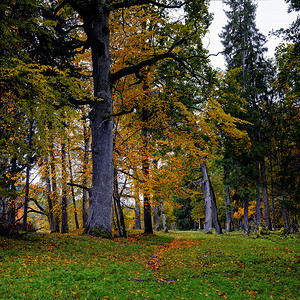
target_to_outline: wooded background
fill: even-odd
[[[24,230],[39,229],[65,233],[72,229],[84,227],[88,234],[104,236],[115,234],[126,237],[126,231],[131,228],[142,229],[148,234],[156,230],[204,228],[206,233],[211,233],[213,224],[217,233],[243,228],[245,234],[262,226],[269,230],[283,227],[288,231],[298,231],[299,195],[300,124],[299,85],[299,18],[289,27],[274,33],[284,38],[273,59],[265,59],[265,37],[257,29],[255,23],[256,6],[252,0],[226,0],[228,18],[221,35],[226,63],[226,72],[215,71],[210,62],[210,57],[202,42],[212,19],[208,11],[209,1],[203,0],[130,0],[119,1],[91,0],[18,0],[12,1],[2,0],[0,6],[0,78],[1,82],[0,125],[0,212],[1,232],[10,233],[18,227]],[[289,10],[299,11],[299,1],[289,0]]]

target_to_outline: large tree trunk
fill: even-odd
[[[100,100],[92,106],[91,122],[92,140],[92,159],[93,169],[92,186],[90,190],[89,215],[87,220],[86,233],[95,235],[111,237],[112,233],[111,215],[112,210],[114,170],[113,161],[113,122],[112,117],[113,107],[111,86],[109,82],[110,65],[109,52],[109,11],[105,9],[104,5],[99,5],[95,1],[95,6],[88,3],[79,5],[75,2],[70,2],[83,18],[85,30],[91,45],[93,66],[94,92],[94,96]]]
[[[68,205],[67,192],[67,185],[66,156],[66,146],[64,142],[63,142],[61,146],[61,160],[62,180],[62,197],[61,206],[62,214],[61,233],[67,233],[69,229],[68,228],[68,214],[67,209]]]
[[[87,187],[88,183],[88,170],[89,150],[89,135],[87,131],[87,128],[86,119],[83,126],[84,146],[83,166],[83,180],[82,182],[84,187]],[[88,191],[85,189],[83,189],[82,193],[82,224],[83,228],[86,228],[88,216],[88,210],[87,206],[88,200]]]
[[[210,180],[209,180],[211,192],[212,199],[211,204],[212,202],[212,216],[214,223],[217,235],[218,234],[223,234],[222,229],[218,216],[216,201],[215,193]]]
[[[204,227],[205,231],[206,234],[211,233],[212,233],[212,199],[210,185],[206,167],[204,162],[203,162],[200,167],[201,167],[202,175],[202,190],[204,197],[205,218],[205,223]]]
[[[267,230],[271,230],[270,214],[269,207],[269,202],[267,186],[267,182],[265,168],[265,163],[264,159],[261,163],[261,178],[263,199],[264,207],[264,213],[265,225]]]
[[[205,162],[202,162],[201,166],[202,176],[202,189],[205,199],[205,233],[211,233],[212,231],[212,222],[211,220],[213,219],[217,235],[218,234],[222,234],[222,230],[218,217],[217,211],[216,200],[213,188],[209,178]]]

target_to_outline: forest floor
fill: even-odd
[[[300,299],[299,278],[299,261],[300,256],[299,235],[277,236],[273,235],[266,238],[245,237],[241,234],[206,235],[198,231],[158,233],[152,236],[134,230],[128,238],[104,239],[74,234],[31,234],[22,239],[0,237],[0,299],[159,299]]]

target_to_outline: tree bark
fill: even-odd
[[[204,197],[205,220],[204,228],[206,234],[212,233],[212,199],[210,185],[206,167],[204,162],[203,162],[200,167],[202,172],[202,190]]]
[[[214,192],[210,179],[209,180],[211,193],[212,199],[211,198],[212,208],[212,215],[216,231],[216,234],[223,234],[222,229],[218,216],[216,201],[215,193]]]
[[[31,160],[31,155],[33,154],[29,153],[27,153],[26,173],[25,190],[25,195],[23,209],[23,230],[26,231],[27,229],[28,205],[29,199],[29,188],[30,180]],[[29,128],[28,145],[28,149],[31,153],[32,148],[32,140],[34,132],[33,131],[33,122],[31,119],[29,122]]]
[[[62,220],[61,225],[61,233],[66,233],[69,231],[68,226],[68,214],[67,210],[68,206],[67,191],[67,181],[66,162],[66,144],[63,142],[61,146],[61,160],[62,180],[62,192],[61,211]]]
[[[10,181],[9,188],[10,186],[11,199],[9,200],[8,211],[8,223],[12,225],[14,225],[16,221],[16,212],[17,214],[16,207],[16,201],[15,184],[15,180],[11,178],[10,177]],[[17,166],[17,161],[15,157],[13,157],[11,163],[11,167],[10,172],[11,174],[15,174]]]
[[[79,229],[78,215],[77,212],[76,202],[74,188],[73,183],[74,185],[73,174],[71,161],[70,150],[68,147],[68,161],[69,165],[70,181],[72,185],[71,184],[71,189],[72,199],[74,211],[74,216],[76,229]]]
[[[291,226],[290,225],[289,217],[284,203],[283,204],[283,200],[281,204],[282,210],[282,214],[284,222],[284,226],[287,231],[290,231]]]
[[[263,199],[264,207],[264,213],[265,225],[267,230],[271,230],[270,214],[269,207],[269,200],[267,186],[267,182],[265,168],[265,163],[264,159],[261,163],[261,179]]]
[[[107,237],[111,237],[112,233],[111,215],[112,211],[114,171],[113,160],[113,121],[111,116],[113,111],[113,106],[111,86],[109,82],[110,65],[109,52],[109,12],[104,5],[98,5],[98,0],[94,4],[75,1],[69,2],[74,8],[83,17],[85,31],[91,46],[92,52],[94,91],[94,96],[99,99],[92,107],[91,121],[92,141],[92,160],[93,168],[92,185],[90,192],[89,213],[85,232],[94,235]]]
[[[51,184],[49,166],[48,161],[46,157],[44,157],[43,160],[44,168],[45,168],[44,172],[44,176],[46,185],[48,208],[48,218],[50,226],[50,230],[52,232],[50,233],[55,232],[55,222],[53,210],[53,204],[51,196],[52,192],[51,191]]]
[[[135,229],[141,229],[141,224],[140,211],[140,207],[137,200],[135,200],[135,210],[134,208],[135,214]]]
[[[272,209],[273,225],[273,230],[276,230],[276,226],[275,213],[275,206],[274,193],[274,189],[273,172],[273,162],[271,156],[271,154],[269,158],[270,162],[270,170],[271,176],[270,174],[271,184],[271,193],[272,205]]]
[[[148,138],[149,140],[148,133],[149,112],[148,105],[148,96],[149,86],[147,80],[147,71],[145,71],[143,75],[144,75],[143,83],[142,108],[142,130],[141,134],[142,140],[142,168],[144,180],[146,182],[149,177],[149,170],[150,164],[149,159]],[[149,188],[144,186],[143,191],[144,213],[144,229],[145,233],[153,234],[153,230],[151,212],[151,200]],[[146,28],[146,24],[147,23],[143,22],[142,27],[144,29]]]
[[[166,231],[167,233],[168,229],[166,225],[166,217],[164,211],[164,206],[162,200],[161,201],[161,212],[162,224],[162,228],[165,233]]]
[[[126,232],[124,216],[123,211],[121,206],[121,202],[120,197],[118,183],[117,172],[115,168],[114,171],[114,203],[116,208],[117,208],[116,212],[116,216],[118,228],[119,233],[120,237],[125,237],[127,236],[127,232]]]
[[[160,218],[159,211],[159,207],[156,203],[156,205],[154,205],[153,210],[153,226],[157,232],[158,231],[160,230]]]
[[[260,175],[259,168],[259,163],[260,162],[256,161],[256,168],[257,176],[256,199],[256,227],[255,232],[257,233],[258,228],[261,226],[261,205],[260,188],[261,184],[260,183],[260,179],[259,173]]]
[[[229,187],[227,187],[226,190],[225,204],[226,206],[226,231],[228,232],[232,232],[234,229],[233,221],[233,217],[231,205],[231,201],[229,191]]]
[[[86,119],[83,125],[84,147],[83,166],[83,180],[82,182],[83,186],[87,187],[88,183],[88,171],[89,151],[89,135],[87,131],[87,128]],[[87,206],[88,200],[88,192],[85,188],[82,191],[82,224],[83,228],[86,228],[88,216],[88,210]]]
[[[243,200],[244,200],[244,233],[245,235],[249,235],[250,231],[249,230],[249,224],[248,211],[249,203],[248,196],[245,196]]]
[[[58,201],[57,186],[56,173],[55,156],[55,152],[53,140],[53,132],[50,132],[50,140],[51,138],[50,147],[51,147],[50,152],[50,160],[51,174],[52,190],[51,199],[52,197],[53,211],[55,223],[55,231],[53,232],[59,232],[60,222],[60,218]],[[52,125],[50,121],[49,125],[49,129],[52,130]]]

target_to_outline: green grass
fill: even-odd
[[[135,232],[131,237],[109,240],[84,236],[52,234],[32,234],[24,240],[11,239],[0,237],[0,299],[150,299],[299,299],[299,239],[295,234],[286,237],[271,236],[267,239],[257,239],[239,234],[229,235],[205,235],[200,232],[178,232],[162,233],[151,236]]]

